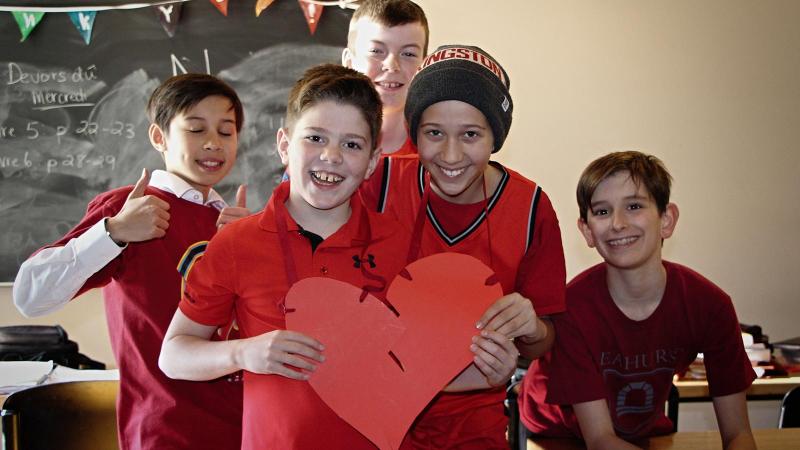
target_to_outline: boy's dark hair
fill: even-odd
[[[323,64],[308,69],[301,78],[294,84],[288,99],[285,121],[286,127],[291,129],[305,110],[323,101],[333,101],[340,104],[351,105],[355,107],[360,111],[370,130],[371,146],[373,151],[377,148],[379,135],[382,124],[382,105],[380,97],[369,78],[357,71],[335,64]]]
[[[243,106],[236,92],[226,83],[214,76],[203,74],[184,74],[171,77],[165,81],[152,93],[147,106],[147,114],[151,123],[155,123],[167,134],[170,123],[175,116],[193,107],[206,98],[212,96],[221,96],[226,98],[232,103],[235,116],[237,133],[241,131],[244,119]]]
[[[664,213],[669,202],[672,178],[661,160],[654,156],[635,151],[623,151],[610,153],[591,162],[582,173],[578,183],[577,192],[577,200],[581,219],[586,222],[591,206],[591,199],[596,189],[602,181],[621,171],[627,171],[637,187],[643,184],[656,203],[660,213]]]
[[[420,23],[424,30],[425,36],[425,40],[423,49],[423,56],[427,55],[429,36],[429,28],[426,16],[422,8],[412,1],[408,0],[365,0],[361,2],[351,18],[348,36],[348,47],[353,40],[357,31],[355,26],[358,21],[363,18],[368,18],[386,27],[391,27],[414,23]]]

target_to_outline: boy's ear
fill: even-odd
[[[347,47],[345,47],[342,52],[342,66],[352,69],[352,55],[353,57],[351,50]]]
[[[284,127],[278,129],[276,139],[276,145],[281,161],[284,166],[288,166],[288,151],[290,138],[288,133],[288,129]]]
[[[577,221],[577,225],[579,230],[583,236],[587,244],[591,248],[595,248],[596,244],[593,234],[590,228],[584,219],[579,217]]]
[[[673,203],[669,203],[664,211],[661,215],[661,238],[664,239],[670,238],[673,233],[679,216],[679,211],[677,205]]]
[[[166,141],[167,139],[166,133],[161,129],[162,128],[153,122],[148,129],[148,134],[151,144],[155,149],[161,153],[163,153],[167,151]]]
[[[367,180],[373,174],[382,155],[380,148],[376,148],[370,158],[365,176],[364,175],[364,180]]]

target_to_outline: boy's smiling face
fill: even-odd
[[[403,110],[409,85],[423,58],[425,39],[424,27],[418,22],[389,27],[380,24],[368,18],[363,18],[357,22],[355,38],[350,48],[346,48],[343,53],[343,64],[364,74],[371,79],[382,100],[384,113]]]
[[[322,210],[333,220],[349,218],[349,199],[360,185],[374,170],[380,153],[373,148],[369,126],[358,108],[352,105],[327,100],[315,104],[304,111],[290,129],[281,129],[278,133],[278,151],[290,177],[290,194],[287,207],[297,221],[296,213],[313,216]]]
[[[155,124],[150,126],[149,133],[152,145],[163,155],[167,171],[180,177],[203,194],[206,199],[211,188],[223,179],[231,170],[236,160],[238,140],[235,115],[231,101],[223,96],[209,96],[190,108],[176,115],[170,122],[167,133]]]
[[[637,187],[627,171],[619,171],[600,182],[593,194],[586,221],[578,220],[579,228],[589,246],[596,248],[607,264],[614,268],[628,270],[646,267],[661,267],[661,254],[662,240],[671,236],[678,217],[677,207],[671,203],[667,205],[666,210],[661,214],[654,200],[642,182]]]
[[[433,104],[423,112],[417,132],[417,144],[420,161],[431,174],[432,187],[435,192],[451,203],[462,204],[476,203],[484,199],[483,176],[487,169],[494,144],[494,136],[491,128],[482,112],[468,103],[455,100],[448,100]]]

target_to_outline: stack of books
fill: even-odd
[[[795,375],[800,374],[800,336],[783,341],[775,342],[773,346],[775,350],[775,357],[778,363],[782,365],[789,375]]]
[[[760,334],[760,328],[756,335],[742,331],[742,338],[746,352],[755,372],[758,377],[785,376],[786,372],[779,361],[775,360],[772,355],[771,345],[767,341],[767,337]],[[706,379],[706,370],[703,362],[704,355],[700,353],[684,374],[679,378],[687,380],[702,380]],[[800,372],[800,338],[798,338],[796,344],[796,353],[794,354],[797,359],[796,371]]]

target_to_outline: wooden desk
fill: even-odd
[[[651,438],[639,444],[647,450],[722,450],[721,439],[718,431],[707,431],[705,432],[680,432],[669,435]],[[800,428],[792,429],[764,429],[752,430],[759,450],[779,450],[800,449]],[[527,450],[573,450],[586,449],[582,441],[573,439],[561,439],[551,438],[547,439],[538,438],[534,440],[528,439]]]
[[[763,379],[756,379],[748,390],[747,395],[749,400],[781,399],[785,393],[795,387],[800,386],[800,376]],[[703,380],[696,381],[675,381],[674,383],[679,390],[680,401],[706,401],[710,399],[709,391],[707,381]]]

